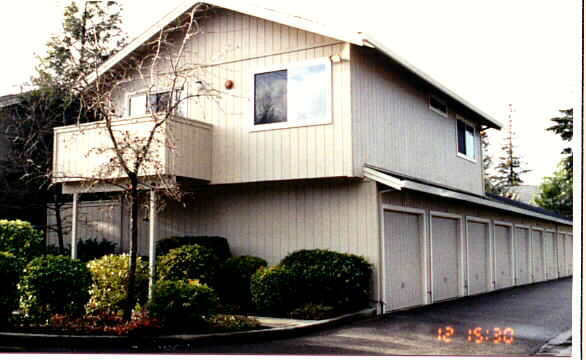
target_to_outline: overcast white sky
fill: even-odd
[[[513,104],[513,118],[519,154],[532,171],[523,177],[526,184],[540,184],[542,177],[552,174],[560,158],[559,152],[564,145],[555,135],[545,131],[550,124],[549,118],[558,115],[557,110],[572,107],[579,115],[581,75],[580,61],[581,51],[581,2],[576,0],[440,0],[363,0],[359,1],[339,0],[335,2],[314,0],[253,0],[254,2],[301,15],[326,23],[337,22],[350,29],[367,32],[379,39],[393,51],[484,111],[505,123],[509,104]],[[26,82],[32,73],[36,62],[34,54],[42,54],[50,33],[59,32],[63,6],[68,0],[20,0],[0,2],[0,30],[4,44],[4,54],[0,68],[0,95],[19,92],[19,84]],[[134,37],[182,1],[123,0],[125,28]],[[490,133],[494,153],[500,146],[500,133]]]

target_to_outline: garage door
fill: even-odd
[[[461,243],[460,220],[456,218],[440,216],[431,214],[431,247],[432,261],[431,265],[432,277],[432,297],[433,301],[439,301],[460,296],[460,285],[462,280]]]
[[[551,280],[556,278],[556,266],[557,268],[556,261],[555,250],[553,240],[553,232],[546,231],[543,234],[544,259],[545,267],[545,276],[546,280]]]
[[[384,234],[385,280],[384,297],[386,311],[421,305],[425,303],[424,280],[425,273],[424,268],[424,216],[421,214],[384,210]]]
[[[566,266],[566,262],[565,257],[566,259],[565,243],[566,239],[565,238],[565,234],[561,233],[557,233],[557,238],[556,243],[558,262],[558,272],[560,277],[563,277],[567,275],[566,272],[567,271]]]
[[[499,289],[513,286],[513,261],[511,229],[511,225],[505,225],[495,224],[494,229],[494,243],[495,265],[495,288]]]
[[[545,281],[544,257],[543,248],[543,232],[540,230],[534,230],[533,228],[531,238],[531,250],[532,258],[531,258],[533,266],[532,265],[533,282]]]
[[[572,250],[573,244],[572,246],[573,240],[573,236],[570,234],[566,234],[566,240],[565,244],[566,250],[566,262],[567,276],[571,276],[573,272],[573,257]]]
[[[468,294],[471,295],[483,293],[489,291],[490,257],[490,248],[489,225],[488,223],[471,220],[467,220],[467,246],[468,252],[467,256],[468,280]]]
[[[529,232],[528,228],[523,228],[515,227],[515,236],[514,240],[515,244],[515,267],[516,285],[520,285],[527,284],[531,281],[530,276],[531,273],[530,268],[530,252],[529,254],[530,246],[529,248],[530,243]]]

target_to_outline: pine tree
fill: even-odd
[[[523,182],[521,175],[530,171],[530,170],[523,169],[520,157],[516,153],[516,148],[514,144],[514,135],[512,121],[512,105],[509,105],[509,114],[505,140],[501,149],[503,153],[499,158],[499,162],[496,167],[496,174],[493,178],[496,192],[499,195],[515,199],[516,195],[511,188],[522,184]]]

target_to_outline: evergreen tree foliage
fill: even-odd
[[[546,177],[540,186],[539,193],[534,201],[541,207],[555,211],[569,218],[572,218],[573,204],[573,154],[572,149],[569,145],[560,153],[564,156],[558,165],[557,169],[551,177]],[[573,138],[573,109],[568,109],[564,110],[560,110],[561,116],[550,119],[556,124],[546,129],[561,136],[562,140],[567,142],[571,142]]]
[[[27,205],[33,207],[42,207],[46,204],[52,204],[57,224],[55,230],[58,238],[60,250],[64,249],[60,209],[64,201],[58,186],[52,186],[53,134],[53,127],[97,120],[91,114],[84,110],[82,102],[75,89],[80,78],[89,74],[94,68],[120,49],[126,39],[121,29],[120,6],[114,1],[86,1],[82,10],[73,1],[64,11],[62,32],[51,37],[47,44],[47,55],[38,58],[39,64],[36,69],[36,75],[30,80],[35,89],[21,94],[18,104],[12,107],[9,113],[4,113],[3,127],[11,143],[9,158],[10,179],[10,192],[33,194],[21,198],[31,198]]]
[[[530,171],[523,168],[521,160],[516,151],[516,147],[514,143],[514,133],[512,129],[512,120],[509,114],[509,123],[507,127],[507,131],[504,143],[501,148],[502,154],[499,158],[499,161],[495,168],[496,174],[492,177],[495,193],[499,195],[513,198],[517,195],[511,191],[511,188],[522,184],[523,182],[521,175]]]

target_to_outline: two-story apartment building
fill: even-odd
[[[186,55],[193,63],[206,65],[200,76],[204,85],[222,90],[222,95],[213,99],[191,97],[170,122],[169,131],[174,140],[174,152],[161,148],[165,174],[188,186],[194,194],[184,207],[169,201],[164,209],[148,221],[154,225],[155,240],[175,235],[214,235],[227,237],[234,254],[260,256],[273,265],[290,252],[300,249],[323,248],[362,255],[375,266],[372,301],[384,312],[570,275],[572,267],[572,222],[546,211],[485,195],[483,187],[482,158],[479,133],[482,128],[501,128],[500,123],[385,48],[380,42],[365,34],[326,26],[306,19],[247,5],[240,1],[213,0],[200,19],[198,35],[188,40]],[[84,192],[82,179],[98,165],[84,155],[95,145],[109,141],[100,124],[91,123],[55,129],[55,172],[67,193]],[[116,90],[114,98],[119,128],[137,131],[151,121],[145,114],[145,102],[160,101],[174,89],[161,88],[157,96],[145,93],[144,82],[137,79]],[[103,75],[120,64],[197,3],[189,1],[166,16],[102,66],[99,73]],[[116,213],[105,226],[124,249],[129,241],[123,203],[111,205]],[[147,254],[148,234],[146,222],[141,229],[140,253]],[[187,93],[199,90],[187,87]]]

